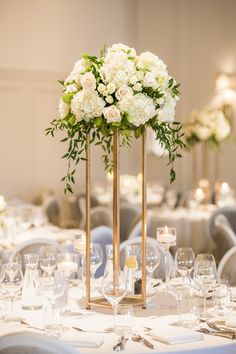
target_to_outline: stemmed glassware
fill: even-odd
[[[57,256],[57,269],[64,274],[67,284],[68,285],[66,291],[66,302],[67,306],[66,310],[66,314],[71,313],[70,309],[69,308],[69,280],[70,278],[73,274],[78,272],[78,254],[74,253],[64,252],[63,253],[59,253]]]
[[[195,255],[192,249],[193,248],[185,247],[181,247],[183,248],[178,248],[175,257],[175,264],[178,269],[179,273],[183,276],[185,281],[189,282],[190,278],[190,274],[194,267],[195,259]]]
[[[95,279],[95,274],[98,268],[99,268],[103,261],[103,251],[100,244],[94,243],[92,243],[90,247],[90,270],[92,279]]]
[[[41,281],[41,288],[42,294],[46,300],[47,300],[50,305],[51,309],[51,323],[47,325],[45,329],[48,334],[57,337],[60,335],[60,330],[59,330],[57,321],[59,309],[58,308],[56,312],[56,305],[58,302],[63,296],[64,295],[67,282],[64,276],[61,272],[56,271],[52,274],[44,273],[42,278]]]
[[[163,226],[165,227],[161,227],[157,228],[157,241],[163,246],[165,253],[165,280],[166,284],[168,283],[170,276],[170,272],[168,260],[168,253],[171,246],[175,246],[176,244],[176,229],[175,227],[171,227]]]
[[[116,317],[117,313],[117,309],[118,305],[123,298],[124,298],[127,293],[127,283],[124,274],[119,271],[113,271],[113,276],[107,272],[106,273],[103,278],[101,290],[102,290],[102,293],[105,298],[112,306],[114,318],[114,331],[115,329]]]
[[[22,287],[23,283],[23,277],[21,269],[21,265],[18,261],[13,259],[9,261],[9,262],[2,265],[1,278],[1,286],[3,290],[4,291],[9,295],[11,302],[11,310],[10,315],[3,321],[8,322],[14,322],[19,320],[20,319],[14,317],[14,301],[15,295],[19,292]]]
[[[43,246],[40,248],[39,257],[39,262],[41,269],[45,272],[50,276],[52,275],[57,266],[57,253],[58,253],[56,248],[52,246]]]
[[[183,281],[183,278],[181,274],[175,269],[170,273],[170,277],[167,284],[167,288],[170,293],[175,297],[177,303],[178,313],[178,320],[177,324],[181,326],[182,321],[181,316],[181,303],[182,299],[188,295],[189,295],[190,291],[190,285]]]
[[[157,247],[151,245],[147,245],[146,248],[146,260],[147,278],[147,290],[151,291],[152,287],[151,282],[152,276],[154,272],[160,263],[160,253]]]
[[[216,263],[215,262],[214,256],[211,254],[199,254],[196,259],[195,265],[194,268],[194,280],[199,287],[201,288],[204,298],[204,308],[203,312],[201,315],[201,319],[205,319],[209,316],[207,316],[206,307],[206,301],[208,292],[213,288],[217,281]]]

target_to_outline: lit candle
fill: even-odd
[[[173,232],[173,230],[176,231],[175,228],[168,228],[165,224],[164,228],[157,228],[157,240],[161,243],[175,243],[176,241],[176,232]]]
[[[66,261],[64,262],[58,263],[58,270],[62,272],[68,273],[72,273],[77,272],[77,264],[71,261]]]

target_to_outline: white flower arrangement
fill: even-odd
[[[189,118],[185,126],[185,134],[187,141],[188,145],[193,145],[199,142],[205,141],[217,146],[224,140],[230,136],[231,130],[230,124],[224,114],[221,110],[205,108],[201,110],[196,110],[191,113]]]
[[[179,98],[178,84],[168,73],[166,66],[159,57],[149,52],[145,52],[138,55],[134,49],[122,44],[115,44],[102,51],[100,57],[85,55],[76,62],[72,71],[66,79],[60,82],[63,86],[63,93],[59,103],[59,118],[52,121],[50,128],[46,129],[46,134],[54,135],[55,130],[59,129],[67,131],[67,136],[63,141],[69,141],[68,153],[63,156],[68,159],[70,167],[73,160],[77,164],[86,148],[85,143],[87,132],[92,134],[91,143],[95,141],[102,146],[105,153],[103,157],[106,169],[111,169],[112,165],[109,156],[111,152],[112,138],[114,131],[118,129],[122,137],[121,145],[129,145],[133,134],[137,139],[143,132],[145,125],[150,126],[155,133],[156,138],[164,149],[168,151],[171,168],[171,180],[175,180],[175,173],[172,166],[175,158],[181,156],[177,151],[178,146],[182,148],[184,144],[181,139],[181,123],[174,122],[175,108],[176,102]],[[64,179],[66,183],[66,190],[71,191],[71,182],[74,183],[75,168],[71,173],[70,168]]]

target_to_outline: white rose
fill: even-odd
[[[108,91],[106,90],[104,90],[102,94],[104,95],[102,96],[106,96],[104,97],[108,96]]]
[[[142,90],[142,85],[139,83],[138,83],[133,86],[133,90],[138,92]]]
[[[135,85],[138,81],[137,75],[136,77],[135,75],[131,77],[129,82],[130,82],[131,85]]]
[[[116,87],[114,83],[109,83],[107,86],[107,90],[109,94],[111,94],[115,92]]]
[[[67,116],[70,111],[70,106],[61,99],[60,98],[59,107],[59,114],[61,119],[63,119]]]
[[[105,99],[107,103],[111,104],[112,102],[113,104],[113,100],[114,101],[112,96],[110,95],[108,95]]]
[[[210,129],[206,126],[197,125],[194,129],[195,135],[200,139],[198,140],[202,140],[204,141],[209,139],[211,135],[211,133],[212,133]]]
[[[129,87],[125,85],[122,85],[116,92],[115,97],[116,95],[117,100],[120,100],[124,98],[129,97],[133,95],[133,90]]]
[[[105,118],[108,123],[116,122],[120,122],[121,120],[121,115],[119,110],[116,106],[112,105],[112,106],[107,107],[103,109],[103,114]]]
[[[81,76],[80,81],[83,88],[83,89],[88,91],[91,90],[95,90],[96,88],[96,80],[94,75],[90,72],[88,72]]]
[[[106,86],[105,85],[100,83],[98,86],[98,88],[97,88],[99,93],[103,93],[106,89]]]

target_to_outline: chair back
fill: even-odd
[[[0,345],[0,354],[33,354],[31,353],[38,354],[78,354],[78,351],[76,350],[68,344],[50,337],[40,334],[29,332],[16,332],[18,333],[13,333],[1,336]]]
[[[214,224],[215,234],[214,238],[215,246],[215,250],[213,251],[217,264],[221,260],[228,250],[235,246],[236,246],[236,236],[230,224],[225,216],[221,214],[218,214],[215,219],[215,226]]]
[[[229,250],[228,251],[221,260],[218,267],[218,278],[220,278],[227,279],[229,283],[230,286],[236,286],[236,245]]]
[[[229,207],[225,207],[217,209],[211,216],[209,220],[207,225],[207,229],[208,233],[211,238],[215,239],[216,234],[215,221],[216,217],[220,214],[224,215],[227,219],[234,232],[236,233],[236,207],[234,206],[227,206]]]
[[[103,252],[103,261],[101,265],[97,270],[95,274],[95,278],[98,278],[104,275],[104,272],[107,261],[106,249],[106,245],[108,244],[112,244],[112,235],[113,233],[111,228],[106,226],[100,226],[91,230],[91,239],[93,243],[97,243],[101,245]]]
[[[91,208],[90,213],[90,226],[91,230],[100,226],[103,226],[112,227],[112,214],[109,208],[102,206],[97,206],[93,208]],[[84,223],[81,225],[82,229],[85,229],[86,224],[85,223],[86,220],[84,218]]]
[[[121,242],[122,242],[128,239],[130,234],[132,230],[139,221],[140,221],[142,213],[140,207],[129,204],[122,204],[120,208],[120,238]]]

